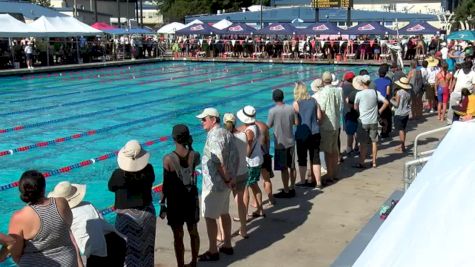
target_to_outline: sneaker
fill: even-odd
[[[282,191],[273,195],[275,199],[276,198],[291,198],[290,189],[289,192]]]
[[[234,253],[234,251],[232,247],[220,247],[219,250],[219,252],[227,255],[233,255]]]
[[[290,197],[292,198],[296,196],[296,192],[295,189],[290,189],[289,192]]]
[[[428,112],[430,113],[434,113],[436,111],[432,109]]]

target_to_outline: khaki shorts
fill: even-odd
[[[321,136],[320,145],[320,151],[321,151],[328,153],[337,153],[338,151],[338,131],[324,131],[320,131]]]
[[[202,191],[201,206],[201,212],[203,217],[207,218],[216,219],[225,214],[229,214],[229,200],[231,191],[228,188],[223,191],[216,192],[212,191]]]
[[[363,144],[368,144],[371,142],[375,143],[378,142],[378,124],[363,124],[359,123],[357,132],[357,136],[358,142],[362,143]]]

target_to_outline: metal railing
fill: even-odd
[[[414,159],[405,163],[403,175],[404,190],[406,191],[410,185],[414,180],[419,172],[424,166],[430,158],[437,148],[424,151],[420,151],[419,147],[419,143],[422,138],[425,137],[448,130],[453,126],[451,125],[424,132],[417,135],[414,142]],[[471,120],[466,122],[475,122],[475,118]]]

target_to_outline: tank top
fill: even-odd
[[[33,266],[77,267],[77,255],[69,233],[69,227],[64,221],[58,211],[55,198],[50,198],[50,203],[46,205],[29,205],[36,212],[40,219],[40,230],[32,240],[25,240],[25,247],[19,263],[18,265],[22,267]]]
[[[237,133],[233,133],[236,142],[235,143],[238,151],[239,159],[239,164],[237,172],[237,176],[239,176],[247,173],[248,170],[247,167],[246,157],[247,153],[247,141],[245,133],[241,132],[235,132]]]
[[[254,133],[254,138],[253,142],[251,146],[252,151],[250,156],[245,158],[247,159],[246,160],[248,167],[257,167],[261,165],[263,160],[262,151],[260,147],[260,134],[256,124],[247,127],[245,131],[250,130]]]
[[[182,182],[184,186],[192,186],[196,185],[196,176],[194,172],[196,164],[195,162],[195,155],[194,151],[188,151],[187,155],[183,159],[175,152],[170,153],[168,154],[172,160],[172,164],[175,171],[178,177]]]
[[[303,100],[298,101],[299,110],[298,115],[298,121],[299,121],[295,135],[296,140],[305,140],[311,136],[315,134],[320,133],[320,130],[317,122],[316,113],[316,106],[317,104],[314,98]]]

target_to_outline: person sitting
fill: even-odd
[[[19,183],[20,197],[23,202],[28,203],[25,207],[14,213],[10,221],[9,228],[9,234],[16,240],[10,250],[13,260],[20,266],[46,266],[69,267],[82,267],[83,265],[77,246],[70,230],[73,218],[72,213],[67,201],[63,198],[49,198],[45,197],[45,177],[39,172],[35,170],[30,170],[22,173]]]
[[[87,260],[87,267],[100,266],[115,266],[119,267],[124,265],[126,242],[121,236],[117,234],[115,228],[107,222],[92,204],[83,200],[86,193],[86,185],[72,184],[67,181],[62,181],[56,185],[53,191],[48,194],[48,197],[64,198],[67,200],[72,212],[73,218],[71,227],[71,231],[77,243],[79,251]]]
[[[462,92],[462,99],[459,105],[453,107],[454,113],[453,121],[462,120],[466,120],[471,119],[474,115],[475,117],[475,93],[471,94],[469,90],[467,88],[463,88],[461,94]]]

